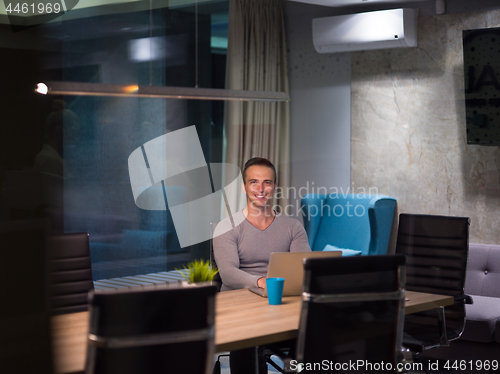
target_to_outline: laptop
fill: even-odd
[[[313,252],[275,252],[271,253],[268,267],[267,278],[276,277],[280,277],[285,279],[283,291],[283,296],[297,296],[301,295],[304,275],[303,264],[304,259],[309,258],[321,258],[342,257],[342,251],[329,251],[325,252],[321,251],[315,251]],[[258,287],[251,288],[249,290],[263,297],[267,297],[267,289],[263,289]]]

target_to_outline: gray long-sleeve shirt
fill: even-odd
[[[221,291],[244,288],[256,287],[258,279],[266,276],[270,254],[274,252],[302,252],[311,251],[308,242],[306,233],[302,225],[296,220],[277,213],[272,223],[265,230],[261,230],[252,225],[244,216],[242,212],[238,212],[232,218],[236,225],[234,229],[229,217],[219,223],[215,229],[213,243],[215,260],[223,283]]]

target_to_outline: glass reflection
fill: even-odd
[[[1,218],[5,220],[38,217],[49,218],[52,232],[89,232],[93,280],[167,271],[179,268],[195,259],[209,258],[209,241],[183,247],[181,245],[169,210],[147,210],[136,207],[130,183],[128,160],[131,153],[153,139],[185,127],[195,126],[206,163],[222,162],[222,139],[223,103],[141,98],[119,98],[76,96],[46,97],[33,93],[33,87],[40,81],[65,81],[119,84],[135,87],[145,85],[194,87],[196,78],[200,87],[213,88],[224,87],[225,65],[224,50],[218,45],[216,51],[211,48],[212,19],[217,19],[217,33],[220,34],[221,15],[227,14],[228,1],[210,1],[198,6],[198,35],[196,35],[194,6],[163,7],[153,1],[151,9],[140,9],[144,4],[120,4],[72,10],[55,22],[46,23],[15,34],[6,26],[1,28],[5,40],[21,40],[15,50],[3,48],[4,56],[10,56],[2,64],[11,68],[21,78],[21,87],[31,87],[29,99],[14,103],[6,118],[15,118],[14,112],[29,108],[30,113],[21,113],[23,123],[27,123],[32,130],[19,134],[10,133],[14,157],[3,160],[0,166],[0,182],[2,186]],[[27,67],[26,55],[34,56]],[[194,60],[197,40],[198,63]],[[6,86],[15,90],[14,80]]]

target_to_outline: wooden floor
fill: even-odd
[[[117,278],[105,279],[94,281],[95,292],[105,291],[106,290],[130,288],[142,287],[147,288],[152,288],[169,284],[176,284],[186,279],[183,276],[184,270],[175,270],[173,271],[163,272]]]

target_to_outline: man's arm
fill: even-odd
[[[292,241],[290,247],[290,252],[310,252],[311,250],[310,246],[309,246],[307,234],[304,228],[300,223],[301,222],[296,221],[296,223],[293,228],[292,233]]]
[[[257,287],[260,276],[252,275],[240,269],[240,263],[236,239],[235,231],[230,231],[218,236],[213,239],[214,256],[224,287],[231,289],[237,289]]]

